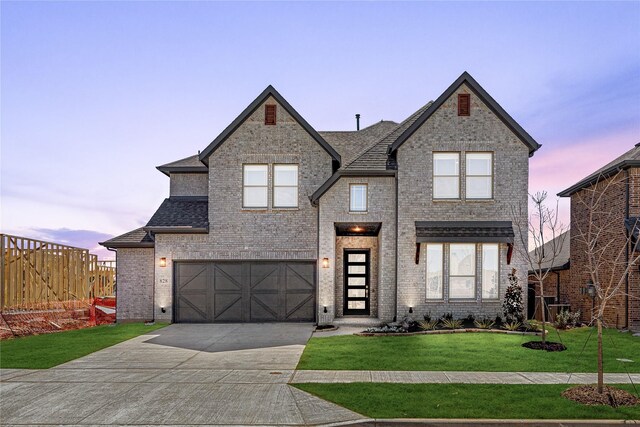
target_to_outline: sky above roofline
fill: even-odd
[[[463,71],[468,71],[515,120],[543,146],[530,162],[530,190],[557,194],[640,142],[640,2],[623,2],[367,3],[86,2],[3,2],[0,25],[0,143],[0,231],[59,241],[98,250],[97,242],[144,225],[168,193],[168,179],[154,167],[194,154],[206,147],[260,92],[271,83],[316,130],[354,130],[356,113],[360,113],[362,128],[383,119],[399,122],[444,91]],[[564,219],[568,222],[568,201],[560,201]]]

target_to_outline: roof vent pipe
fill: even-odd
[[[360,114],[355,114],[356,122],[357,131],[358,130],[360,130]]]

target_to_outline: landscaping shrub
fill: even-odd
[[[421,330],[435,330],[438,324],[438,320],[433,320],[429,319],[429,320],[420,321],[419,320],[418,325]]]
[[[523,327],[528,331],[536,332],[540,332],[542,329],[541,323],[536,320],[529,320],[523,323]]]
[[[441,325],[446,329],[457,329],[461,328],[462,324],[462,321],[457,319],[452,319],[444,318],[444,316],[441,320]]]
[[[567,329],[571,327],[578,325],[580,320],[580,312],[579,310],[575,312],[571,312],[567,310],[563,310],[557,314],[555,324],[556,329]]]
[[[520,322],[507,322],[502,326],[505,330],[512,331],[517,331],[522,325],[522,323]]]
[[[495,324],[496,323],[492,320],[487,318],[484,318],[480,319],[475,319],[474,324],[477,328],[482,329],[491,329]]]
[[[524,308],[522,298],[523,291],[516,274],[515,276],[516,271],[514,268],[508,276],[509,280],[509,284],[507,287],[504,300],[502,305],[506,323],[510,323],[517,322],[522,323],[524,319]]]

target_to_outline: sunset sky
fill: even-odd
[[[382,119],[400,121],[440,94],[466,69],[542,146],[530,162],[530,191],[547,190],[554,195],[640,142],[640,2],[436,3],[334,3],[104,2],[1,2],[1,120],[0,231],[87,247],[107,259],[113,254],[99,247],[97,242],[144,225],[168,193],[169,180],[154,167],[195,153],[211,141],[270,83],[318,130],[354,130],[356,112],[366,126]],[[560,206],[566,223],[569,217],[567,199]]]

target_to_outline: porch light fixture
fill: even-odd
[[[410,314],[413,313],[413,308],[411,305],[409,308],[409,312]]]
[[[159,262],[160,267],[166,267],[167,265],[166,257],[161,257],[160,260],[160,264]]]
[[[364,230],[360,227],[360,226],[356,226],[351,230],[354,232],[360,232]]]
[[[161,312],[164,313],[166,313],[166,309],[163,305],[161,308]]]
[[[329,259],[327,258],[323,258],[322,261],[322,268],[328,268],[329,266]],[[325,309],[326,311],[326,306]]]
[[[596,287],[592,281],[590,279],[586,285],[586,291],[590,298],[594,299],[596,295]]]
[[[327,313],[328,312],[327,307],[328,306],[324,306],[323,309],[323,313]]]

